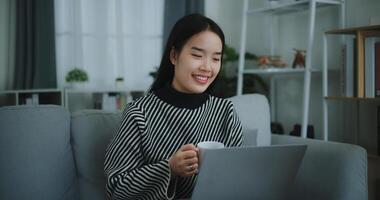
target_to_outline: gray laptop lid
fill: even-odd
[[[306,149],[306,145],[277,145],[273,146],[249,147],[230,148],[207,150],[204,154],[197,180],[191,200],[229,200],[233,199],[244,200],[263,199],[267,200],[278,199],[285,199],[291,189],[302,160]]]

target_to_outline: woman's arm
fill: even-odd
[[[232,102],[229,102],[228,111],[228,115],[226,123],[227,123],[226,130],[227,128],[226,132],[229,134],[229,138],[226,144],[224,144],[228,147],[242,146],[242,127],[240,119],[239,119],[235,109],[234,108]]]
[[[125,113],[120,127],[115,137],[111,142],[106,150],[105,165],[105,170],[107,181],[106,190],[107,188],[107,197],[110,199],[170,199],[167,194],[170,193],[174,197],[174,191],[168,191],[171,178],[171,171],[169,167],[168,160],[163,160],[153,164],[144,164],[144,159],[141,147],[142,132],[144,128],[144,118],[143,114],[139,109],[130,107]],[[174,186],[169,188],[174,190]]]

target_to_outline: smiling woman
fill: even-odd
[[[174,47],[171,51],[170,56],[171,63],[175,66],[174,75],[172,83],[172,87],[180,92],[189,93],[200,93],[204,92],[215,79],[220,70],[221,64],[222,43],[218,35],[208,30],[207,30],[192,36],[180,52],[176,51]]]
[[[195,145],[203,141],[214,141],[222,143],[227,147],[240,146],[242,142],[242,129],[240,121],[231,102],[212,95],[212,88],[219,74],[224,47],[224,34],[218,25],[210,19],[198,14],[193,14],[181,18],[174,26],[170,34],[161,62],[156,79],[147,95],[131,103],[124,112],[122,123],[118,132],[107,148],[105,164],[105,172],[107,176],[107,195],[109,199],[178,199],[191,197],[197,175],[199,150]]]

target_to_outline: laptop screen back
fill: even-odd
[[[302,160],[306,149],[306,145],[280,145],[276,146],[248,147],[230,148],[207,150],[204,154],[197,180],[191,200],[225,200],[237,199],[241,200],[264,199],[268,200],[277,199],[284,199],[288,194],[293,184]]]

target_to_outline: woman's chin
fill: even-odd
[[[200,94],[206,91],[208,87],[208,84],[207,86],[205,85],[198,85],[194,87],[193,86],[192,91],[193,93]]]

